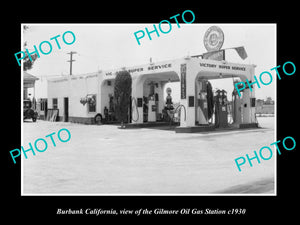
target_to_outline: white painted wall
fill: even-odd
[[[88,112],[88,104],[82,105],[79,100],[89,94],[96,94],[97,103],[95,104],[99,104],[98,98],[99,98],[97,89],[98,77],[92,76],[83,75],[81,76],[70,76],[63,79],[49,80],[48,83],[48,108],[53,108],[52,101],[53,98],[58,98],[58,103],[59,115],[62,116],[64,112],[64,98],[67,97],[69,98],[69,117],[94,117],[97,112]]]

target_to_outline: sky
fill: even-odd
[[[29,30],[23,31],[22,43],[26,41],[29,52],[34,50],[34,45],[38,46],[43,41],[49,41],[52,45],[52,52],[48,55],[44,55],[40,53],[40,57],[35,61],[32,69],[27,72],[37,77],[44,82],[47,77],[58,75],[68,75],[70,70],[70,56],[67,52],[74,51],[78,53],[73,55],[74,60],[72,69],[74,75],[95,72],[99,70],[107,70],[125,67],[136,66],[149,63],[150,59],[154,62],[169,60],[190,56],[202,54],[206,52],[203,42],[203,38],[206,31],[210,26],[218,26],[224,31],[224,43],[222,48],[229,48],[233,47],[244,46],[248,55],[248,59],[242,60],[233,48],[225,52],[226,61],[235,63],[252,64],[256,64],[255,74],[258,78],[262,71],[269,71],[275,77],[275,72],[269,70],[276,66],[276,24],[270,24],[185,24],[182,22],[179,29],[176,23],[172,24],[172,30],[166,34],[161,33],[158,38],[154,32],[152,35],[152,41],[148,39],[147,35],[142,39],[140,39],[141,45],[138,44],[133,33],[138,31],[153,28],[153,24],[21,24],[29,26]],[[273,81],[269,86],[261,85],[260,89],[256,88],[256,98],[265,99],[270,96],[275,99],[276,78]],[[213,88],[224,89],[228,92],[230,97],[233,89],[232,79],[221,79],[212,81]],[[61,38],[66,31],[72,31],[75,35],[76,39],[74,43],[70,45],[66,45]],[[45,96],[45,82],[42,86],[37,82],[35,94],[38,99],[40,94]],[[179,83],[171,85],[173,89],[173,93],[175,101],[179,98]],[[58,49],[55,41],[49,39],[60,34],[58,40],[62,49]]]

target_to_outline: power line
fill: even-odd
[[[72,59],[73,54],[77,54],[77,52],[74,52],[72,51],[66,54],[70,54],[70,60],[66,61],[69,62],[70,62],[70,75],[72,75],[72,62],[76,61]]]

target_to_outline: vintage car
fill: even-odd
[[[36,110],[32,109],[32,104],[31,100],[24,100],[23,103],[23,120],[28,119],[32,119],[33,123],[34,121],[35,123],[38,116],[38,114]]]

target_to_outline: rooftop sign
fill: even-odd
[[[220,50],[224,42],[224,34],[222,30],[217,26],[211,26],[206,32],[204,36],[204,45],[208,52],[215,51],[216,51]]]

